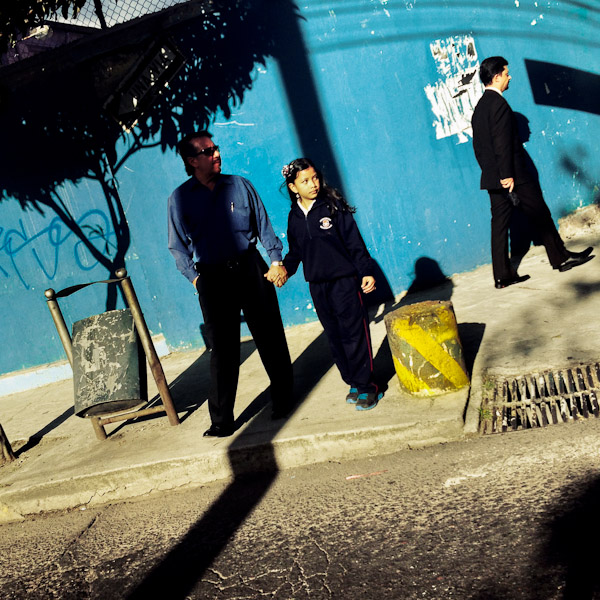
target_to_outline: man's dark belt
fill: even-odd
[[[256,251],[256,246],[250,246],[247,250],[225,261],[214,263],[202,263],[198,262],[193,266],[198,274],[207,273],[213,273],[226,270],[234,270],[247,265],[248,261]]]

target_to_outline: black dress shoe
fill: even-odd
[[[562,262],[559,266],[554,268],[560,271],[560,272],[564,272],[589,261],[594,257],[592,256],[584,255],[582,256],[570,257],[566,260]]]
[[[529,275],[525,275],[521,276],[515,275],[514,277],[506,279],[496,279],[495,284],[496,289],[501,289],[509,286],[515,284],[523,282],[529,279],[530,277]]]
[[[570,258],[584,258],[589,256],[593,251],[593,247],[589,247],[584,250],[580,252],[568,252]]]
[[[220,425],[212,424],[209,429],[204,432],[203,437],[227,437],[233,434],[236,428],[232,425]]]

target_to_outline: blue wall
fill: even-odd
[[[486,194],[478,189],[479,175],[468,130],[460,124],[482,90],[477,78],[460,86],[460,99],[451,99],[453,86],[487,56],[500,54],[507,57],[513,79],[506,96],[514,110],[528,117],[532,135],[526,146],[538,169],[545,196],[555,218],[594,201],[600,179],[600,117],[597,111],[536,103],[533,90],[540,82],[530,80],[525,60],[547,62],[550,75],[559,66],[586,72],[588,81],[597,86],[599,9],[565,1],[497,0],[493,3],[360,0],[302,4],[292,22],[271,21],[270,26],[284,31],[289,45],[279,46],[263,64],[256,63],[241,102],[230,101],[227,118],[219,108],[213,112],[209,126],[222,150],[223,171],[247,176],[255,184],[284,243],[289,199],[280,190],[282,164],[306,154],[323,165],[326,176],[342,189],[358,211],[356,217],[367,245],[396,294],[409,287],[413,279],[415,260],[424,256],[435,259],[446,276],[489,262],[489,210]],[[3,346],[0,374],[65,358],[45,303],[43,290],[106,278],[108,273],[49,209],[44,216],[7,198],[0,205],[0,284]],[[159,143],[161,132],[156,132],[156,145],[130,155],[115,173],[132,240],[125,259],[152,333],[163,333],[172,348],[201,347],[201,316],[193,288],[177,271],[166,246],[166,202],[170,191],[185,179],[184,167],[172,150]],[[83,178],[63,183],[58,191],[97,248],[110,256],[113,237],[105,195],[97,183]],[[316,318],[307,287],[300,273],[278,292],[282,313],[287,327]],[[106,287],[93,286],[61,303],[68,323],[105,308]],[[116,153],[123,158],[135,140],[131,133],[120,138]],[[442,106],[449,107],[448,119],[433,112]],[[181,107],[184,112],[196,110],[192,104]],[[430,101],[435,88],[437,105]]]

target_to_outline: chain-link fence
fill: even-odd
[[[31,30],[27,36],[20,40],[4,54],[0,55],[0,66],[11,64],[43,52],[75,41],[88,34],[83,28],[102,29],[130,21],[136,18],[155,13],[178,4],[181,4],[189,0],[88,0],[76,17],[70,15],[65,19],[60,12],[48,19],[46,23]],[[62,24],[62,26],[53,26],[53,23]]]
[[[98,28],[109,27],[126,22],[139,17],[155,13],[162,10],[187,1],[187,0],[88,0],[76,18],[70,17],[66,19],[61,15],[57,15],[50,20],[73,25]]]

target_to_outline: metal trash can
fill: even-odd
[[[119,309],[92,316],[73,323],[72,332],[74,396],[74,413],[81,417],[90,417],[129,410],[147,401],[146,361],[130,309]]]

